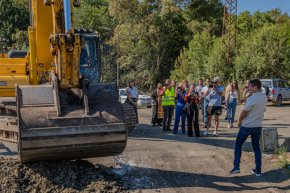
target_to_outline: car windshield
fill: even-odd
[[[271,87],[272,87],[271,81],[262,81],[261,80],[262,86]]]
[[[119,93],[120,96],[125,96],[126,95],[126,91],[124,90],[120,90]]]

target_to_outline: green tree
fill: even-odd
[[[128,79],[136,78],[136,81],[142,83],[138,86],[147,90],[153,87],[155,83],[169,77],[171,69],[173,69],[176,58],[177,58],[182,47],[186,45],[184,38],[187,32],[182,15],[182,10],[175,1],[169,0],[156,1],[150,0],[137,1],[131,0],[122,1],[118,0],[111,0],[109,9],[112,17],[116,18],[118,23],[112,40],[113,45],[120,47],[120,56],[121,82],[124,86]]]
[[[23,31],[17,30],[12,36],[13,43],[12,48],[14,50],[28,50],[28,33],[27,31]]]
[[[201,33],[204,31],[206,31],[212,34],[217,35],[221,35],[222,24],[223,12],[223,7],[222,3],[218,0],[207,0],[209,1],[201,0],[193,0],[185,7],[183,13],[183,17],[185,18],[188,29],[194,34],[195,33]]]
[[[192,40],[189,42],[189,46],[188,51],[182,53],[178,60],[177,59],[176,68],[172,71],[172,75],[171,78],[174,79],[180,80],[180,78],[186,78],[190,80],[196,80],[200,78],[206,78],[210,76],[208,64],[209,54],[210,56],[213,44],[213,38],[209,33],[205,32],[201,33],[198,33],[194,35]],[[187,58],[186,63],[181,63],[185,60],[181,58]],[[187,57],[183,55],[187,53]],[[183,73],[186,72],[186,74],[181,74],[179,73]]]
[[[253,29],[252,16],[249,11],[245,11],[243,12],[238,16],[237,21],[237,25],[238,33],[240,34],[244,34],[249,35],[250,33]]]
[[[244,80],[254,77],[258,77],[262,78],[267,77],[273,77],[290,78],[290,74],[289,73],[290,69],[289,65],[290,59],[290,46],[289,42],[290,38],[289,31],[290,27],[289,22],[283,25],[278,25],[268,24],[263,27],[256,30],[252,35],[247,38],[241,46],[240,50],[235,60],[235,66],[237,78]]]
[[[115,23],[112,17],[110,17],[108,8],[109,4],[108,0],[97,0],[99,1],[91,0],[81,0],[81,6],[76,8],[75,7],[74,16],[75,28],[79,28],[90,29],[94,30],[98,32],[102,41],[105,42],[110,39],[113,30],[116,24]]]
[[[209,55],[208,60],[206,67],[207,73],[209,75],[207,76],[212,78],[217,76],[222,78],[224,82],[227,82],[233,78],[234,76],[235,71],[233,67],[231,66],[226,66],[226,55],[225,50],[222,46],[221,38],[218,38],[214,37],[213,40],[213,45]]]
[[[0,37],[4,38],[7,40],[7,44],[4,46],[8,47],[12,46],[13,41],[12,39],[12,35],[18,30],[26,31],[29,24],[29,16],[28,7],[26,6],[25,5],[24,1],[20,1],[12,0],[14,1],[8,0],[1,0],[0,3],[0,16],[1,20],[0,25]]]

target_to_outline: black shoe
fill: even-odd
[[[252,169],[251,173],[254,174],[255,174],[256,177],[258,177],[262,176],[262,173],[261,172],[257,172],[257,170],[256,169]]]
[[[235,174],[240,173],[240,169],[239,168],[235,168],[235,166],[230,172],[230,174]]]

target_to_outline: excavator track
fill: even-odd
[[[9,99],[7,100],[0,100],[0,140],[5,141],[11,142],[13,143],[17,143],[18,139],[17,119],[16,102],[12,100],[14,99]]]
[[[134,130],[136,125],[138,122],[137,116],[133,108],[130,104],[126,103],[123,103],[122,106],[124,110],[126,122],[126,126],[128,131],[130,132]]]

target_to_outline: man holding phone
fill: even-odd
[[[208,131],[211,123],[211,119],[214,114],[215,120],[215,128],[214,135],[218,135],[217,132],[219,125],[219,116],[221,115],[222,111],[222,97],[221,97],[223,93],[222,89],[219,87],[219,83],[216,79],[213,84],[211,83],[209,84],[209,88],[206,93],[206,96],[208,96],[209,101],[207,113],[208,115],[207,129],[206,130],[203,134],[206,135],[208,134]]]

